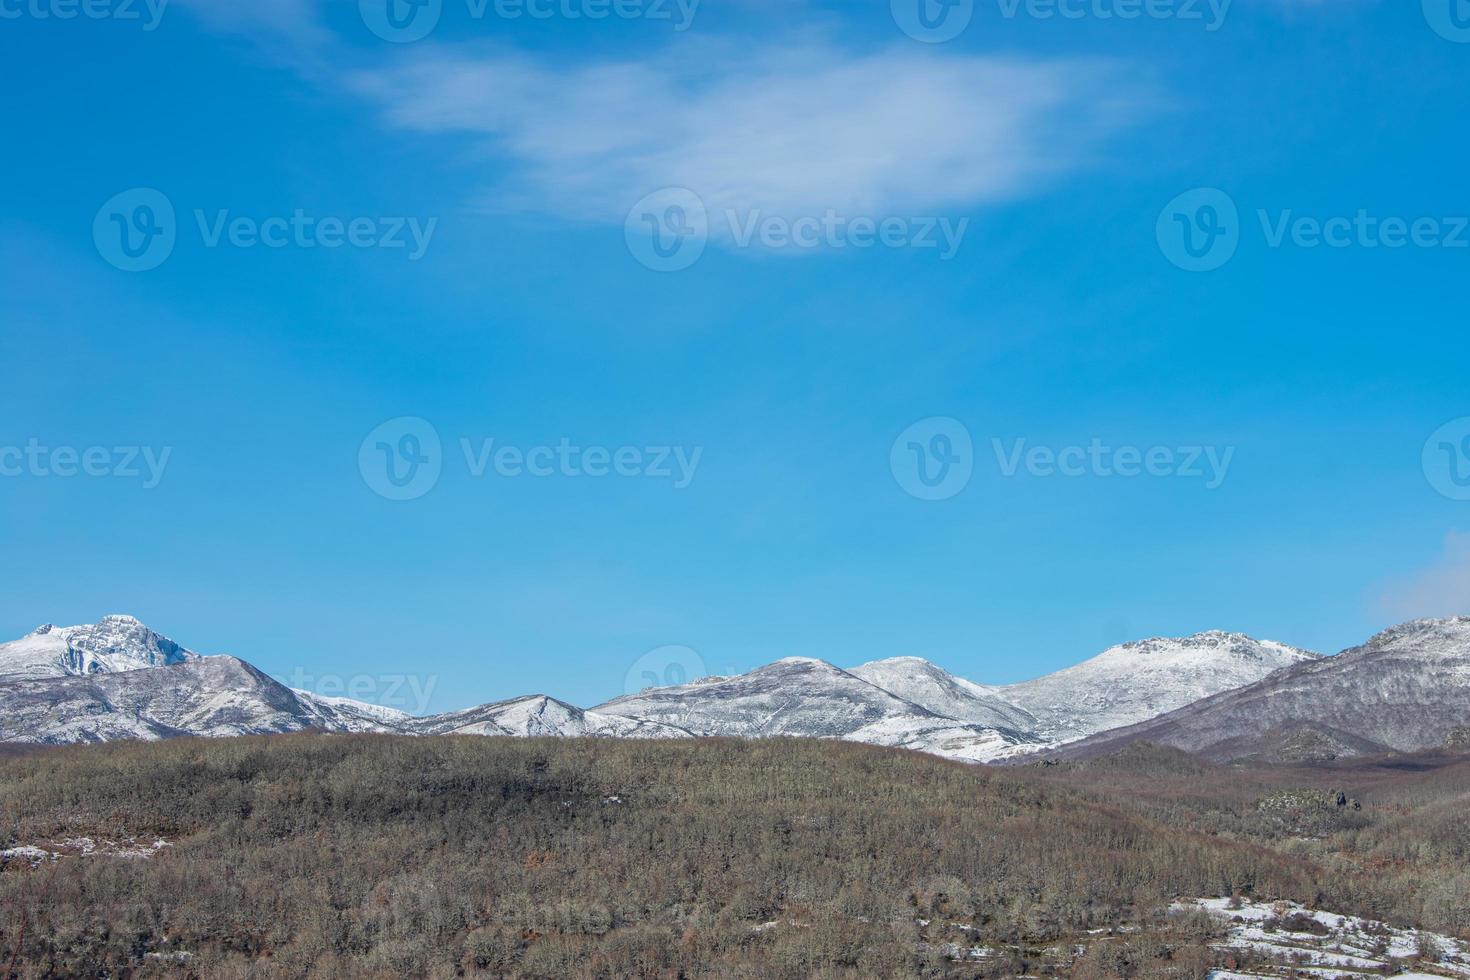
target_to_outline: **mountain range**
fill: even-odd
[[[845,669],[821,660],[792,656],[734,677],[708,677],[677,686],[652,688],[586,709],[540,694],[424,717],[356,701],[291,689],[237,657],[196,654],[128,616],[106,616],[94,625],[42,627],[0,647],[0,742],[61,743],[278,733],[312,729],[416,735],[581,736],[625,738],[774,737],[835,738],[911,749],[968,762],[992,762],[1048,756],[1079,757],[1111,752],[1137,741],[1155,742],[1214,758],[1314,758],[1436,746],[1470,723],[1470,618],[1418,621],[1386,630],[1364,645],[1330,657],[1240,634],[1211,631],[1177,639],[1157,638],[1118,645],[1076,666],[1020,684],[990,687],[961,678],[919,657],[896,657]]]
[[[1218,761],[1248,758],[1283,761],[1415,750],[1442,745],[1470,723],[1470,617],[1413,621],[1381,632],[1366,643],[1329,658],[1303,660],[1246,685],[1211,695],[1160,716],[1098,734],[1070,745],[1062,754],[1082,757],[1106,754],[1138,741],[1179,748]]]

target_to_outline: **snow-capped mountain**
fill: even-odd
[[[1157,718],[1098,735],[1069,748],[1067,755],[1105,754],[1131,742],[1146,741],[1171,746],[1223,760],[1255,756],[1274,756],[1304,740],[1307,753],[1327,749],[1347,756],[1380,747],[1406,751],[1440,746],[1450,733],[1470,722],[1470,617],[1413,621],[1384,631],[1363,644],[1332,657],[1302,661],[1250,685],[1208,697]]]
[[[655,688],[609,701],[593,709],[601,713],[648,719],[679,727],[698,735],[753,737],[788,735],[815,737],[839,737],[877,721],[900,717],[928,720],[933,714],[824,661],[791,656],[737,677],[712,677],[673,687]]]
[[[415,733],[429,735],[493,735],[527,737],[553,736],[558,737],[679,738],[689,738],[691,733],[679,728],[650,721],[588,711],[544,695],[534,695],[485,705],[417,720],[412,726]]]
[[[1318,660],[1321,655],[1272,641],[1260,641],[1241,634],[1213,631],[1182,638],[1156,638],[1117,645],[1083,663],[1043,677],[999,689],[999,694],[1037,718],[1036,735],[1049,742],[1065,742],[1152,718],[1212,695],[1251,684],[1287,666]]]
[[[195,734],[214,736],[279,733],[314,727],[353,728],[335,725],[333,716],[323,715],[289,689],[239,659],[218,655],[170,665],[115,673],[96,673],[0,683],[0,741],[63,743],[136,739],[149,740]]]
[[[1024,732],[983,724],[973,724],[934,712],[822,660],[792,656],[736,677],[707,678],[685,685],[652,689],[610,701],[593,709],[599,713],[651,720],[699,734],[757,738],[773,736],[839,738],[891,746],[902,746],[973,761],[993,759],[1035,742]]]
[[[0,681],[110,673],[170,665],[196,659],[200,656],[148,628],[132,616],[110,615],[102,618],[97,624],[59,627],[48,624],[17,640],[0,644]]]
[[[867,663],[851,669],[850,673],[909,702],[919,705],[936,714],[964,722],[1020,731],[1036,731],[1040,726],[1035,716],[1004,696],[1003,689],[981,685],[959,677],[922,658],[903,656]]]
[[[1057,674],[1002,688],[975,684],[916,657],[892,658],[847,670],[811,658],[789,657],[744,674],[643,691],[585,710],[541,694],[428,717],[288,688],[236,657],[195,655],[129,617],[112,616],[93,626],[42,628],[0,650],[0,741],[52,743],[278,733],[313,729],[349,733],[676,738],[704,736],[839,738],[977,762],[997,761],[1073,743],[1085,755],[1145,739],[1217,757],[1303,758],[1440,745],[1450,733],[1470,727],[1470,618],[1421,621],[1386,630],[1364,646],[1327,658],[1278,643],[1218,632],[1124,644]]]
[[[318,721],[314,726],[337,732],[408,732],[418,719],[406,712],[343,697],[327,696],[292,688],[290,692]]]

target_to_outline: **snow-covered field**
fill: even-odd
[[[1341,980],[1384,976],[1386,972],[1400,978],[1470,977],[1470,946],[1453,938],[1412,929],[1396,929],[1370,920],[1311,909],[1292,903],[1242,901],[1239,908],[1231,908],[1229,898],[1184,900],[1172,906],[1179,912],[1198,910],[1229,923],[1229,934],[1216,948],[1237,952],[1244,965],[1239,972],[1231,970],[1216,971],[1211,980],[1248,980],[1294,976],[1319,977]],[[1258,960],[1278,964],[1264,967]]]

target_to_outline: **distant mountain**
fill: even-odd
[[[1118,645],[1080,664],[1040,678],[998,689],[1001,695],[1038,719],[1034,734],[1048,742],[1066,742],[1161,715],[1203,698],[1254,683],[1284,667],[1318,661],[1321,655],[1271,641],[1260,641],[1241,634],[1212,631],[1177,639],[1157,638]]]
[[[419,719],[405,712],[343,697],[326,696],[291,688],[290,693],[301,702],[308,713],[320,720],[314,726],[337,732],[390,732],[407,733]]]
[[[97,624],[59,627],[48,624],[17,640],[0,644],[0,681],[110,673],[176,664],[196,659],[199,655],[183,648],[173,641],[151,630],[131,616],[111,615],[102,618]]]
[[[45,627],[0,648],[0,741],[52,743],[278,733],[314,728],[333,732],[625,738],[774,737],[835,738],[915,750],[969,762],[994,762],[1045,751],[1083,759],[1143,740],[1220,760],[1307,761],[1395,749],[1414,750],[1464,738],[1470,724],[1470,618],[1415,622],[1386,631],[1363,646],[1329,658],[1277,643],[1221,632],[1124,644],[1058,673],[1005,688],[977,685],[917,657],[898,657],[844,670],[824,661],[793,656],[734,677],[716,677],[621,697],[586,710],[542,694],[426,717],[288,688],[243,661],[227,656],[201,657],[126,616],[108,616],[94,626]]]
[[[679,728],[655,722],[587,711],[543,695],[534,695],[490,704],[416,720],[411,727],[416,734],[494,735],[524,737],[554,736],[559,737],[689,738],[691,733]]]
[[[1218,760],[1316,752],[1337,755],[1361,754],[1383,747],[1404,752],[1442,745],[1456,729],[1470,722],[1470,616],[1410,622],[1382,632],[1363,645],[1330,657],[1299,662],[1245,687],[1217,694],[1153,719],[1096,736],[1063,750],[1065,755],[1084,757],[1106,753],[1139,740],[1179,748]]]
[[[1000,688],[984,686],[959,677],[922,658],[905,656],[871,662],[851,669],[850,673],[911,703],[919,705],[936,714],[968,723],[1021,731],[1036,731],[1039,727],[1038,720],[1028,711],[1004,697]]]
[[[841,738],[883,745],[901,746],[972,761],[985,761],[1035,743],[1027,733],[988,724],[972,724],[931,710],[819,659],[789,657],[740,676],[708,678],[684,685],[649,690],[610,701],[593,709],[599,713],[650,720],[684,729],[696,735]]]
[[[136,739],[149,740],[195,734],[218,736],[279,733],[319,727],[348,731],[361,729],[303,699],[243,661],[229,656],[199,658],[166,666],[115,673],[96,673],[0,683],[0,741],[63,743]]]

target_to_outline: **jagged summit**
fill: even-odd
[[[182,663],[200,657],[167,637],[150,629],[132,615],[111,614],[103,617],[95,624],[60,627],[47,623],[18,640],[0,644],[0,680],[9,679],[71,676],[129,671]]]
[[[1470,616],[1451,617],[1414,620],[1387,628],[1372,637],[1363,645],[1345,651],[1340,656],[1351,657],[1386,651],[1408,652],[1420,656],[1470,656]]]

